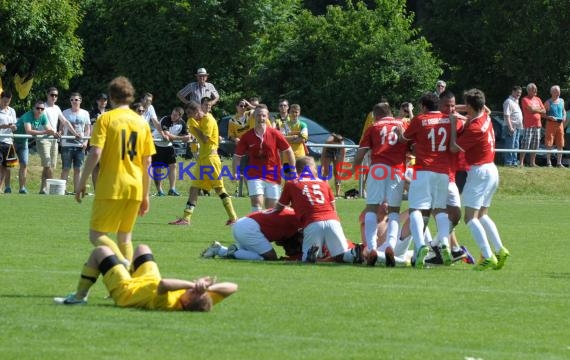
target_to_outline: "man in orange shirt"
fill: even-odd
[[[521,99],[521,108],[523,115],[523,135],[520,148],[525,150],[529,149],[534,150],[538,149],[540,141],[541,117],[545,115],[546,111],[542,101],[537,95],[537,86],[533,83],[529,83],[526,88],[527,90],[527,95]],[[530,153],[530,167],[536,167],[536,153]],[[525,152],[520,152],[520,166],[524,167]]]

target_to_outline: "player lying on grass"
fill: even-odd
[[[89,291],[101,273],[103,276],[103,281],[111,297],[117,306],[140,308],[152,310],[187,311],[210,311],[212,306],[236,292],[239,286],[230,282],[216,283],[215,278],[203,277],[192,281],[177,279],[163,279],[149,247],[145,245],[139,245],[135,250],[132,275],[119,260],[110,248],[105,246],[100,246],[94,249],[82,270],[76,292],[64,297],[57,297],[53,300],[58,304],[70,305],[81,304],[86,304]]]

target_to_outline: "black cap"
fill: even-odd
[[[102,93],[97,96],[97,100],[103,99],[107,100],[108,98],[107,94],[103,93]]]

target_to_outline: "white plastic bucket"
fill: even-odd
[[[50,195],[65,195],[66,184],[66,180],[54,179],[48,179],[46,180],[47,188],[47,193]]]

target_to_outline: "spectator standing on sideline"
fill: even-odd
[[[237,144],[243,134],[249,130],[249,126],[246,117],[244,116],[247,106],[246,102],[242,99],[236,103],[236,114],[229,120],[228,125],[228,140],[229,140]]]
[[[498,270],[504,267],[506,260],[510,255],[508,250],[503,245],[499,233],[495,224],[488,214],[488,210],[494,194],[498,188],[499,180],[499,174],[494,162],[494,133],[491,119],[485,110],[485,96],[483,92],[477,89],[471,89],[466,92],[464,96],[468,116],[468,120],[458,134],[456,126],[457,119],[450,113],[451,127],[451,136],[450,151],[455,152],[464,152],[466,161],[470,168],[468,172],[467,181],[463,193],[463,200],[465,208],[464,219],[475,241],[480,247],[482,258],[475,266],[474,270],[485,270],[491,268]],[[489,241],[495,250],[495,254],[492,252]]]
[[[199,68],[195,74],[197,82],[192,82],[188,84],[177,93],[177,97],[185,104],[189,104],[191,100],[195,101],[200,104],[203,97],[207,97],[211,99],[211,105],[213,106],[219,101],[220,97],[218,92],[215,87],[212,83],[207,82],[209,74],[207,72],[205,68]]]
[[[506,131],[505,138],[505,144],[508,149],[518,150],[520,146],[520,139],[523,126],[523,118],[522,111],[519,104],[519,101],[522,94],[522,88],[519,86],[512,86],[511,95],[505,100],[503,104],[504,122]],[[505,166],[518,166],[518,152],[509,152],[504,154],[504,162]]]
[[[49,178],[53,178],[53,171],[55,170],[58,156],[58,143],[57,139],[36,139],[36,148],[41,160],[41,164],[43,168],[42,173],[40,194],[46,194],[46,180]],[[78,136],[74,129],[69,125],[60,108],[56,103],[59,95],[58,89],[54,87],[50,87],[47,92],[47,99],[45,103],[45,114],[47,117],[51,127],[54,131],[53,136],[58,139],[61,134],[57,131],[61,128],[58,126],[68,125],[73,136]]]
[[[16,113],[14,109],[9,106],[12,98],[12,93],[9,91],[2,91],[0,95],[0,134],[7,135],[12,135],[17,129],[16,123],[17,123]],[[14,151],[14,139],[11,137],[0,137],[0,187],[4,182],[4,193],[11,193],[11,169],[8,165],[7,160],[10,154],[10,150]]]
[[[170,115],[162,118],[160,122],[160,128],[153,130],[153,138],[162,138],[162,140],[155,142],[156,154],[152,156],[152,161],[156,174],[154,181],[157,191],[157,196],[165,196],[162,186],[162,166],[167,165],[168,169],[169,190],[168,193],[169,196],[180,196],[176,189],[176,152],[174,147],[172,141],[182,141],[186,142],[191,140],[187,130],[187,126],[182,119],[184,112],[182,107],[177,106],[172,111]],[[156,170],[160,169],[160,173]]]
[[[529,83],[526,88],[527,92],[527,95],[521,99],[521,108],[523,116],[523,135],[520,148],[526,150],[535,150],[539,149],[541,125],[541,118],[546,112],[542,101],[537,95],[537,86],[533,83]],[[536,153],[530,153],[530,167],[536,167]],[[520,154],[520,166],[524,168],[524,162],[526,153],[522,152]]]
[[[254,128],[245,133],[238,143],[233,157],[232,168],[236,178],[243,172],[237,169],[242,157],[247,155],[249,162],[245,173],[251,205],[251,211],[254,212],[266,208],[274,207],[281,194],[281,175],[282,171],[286,173],[295,161],[293,150],[283,135],[277,130],[268,125],[269,112],[265,104],[259,104],[255,110],[256,123]],[[281,165],[280,152],[284,152],[284,165],[282,169]]]
[[[198,196],[201,189],[208,191],[213,188],[220,198],[226,212],[229,217],[225,225],[232,225],[237,219],[231,198],[224,188],[223,178],[221,175],[222,167],[220,158],[218,154],[219,136],[218,126],[216,121],[210,113],[205,113],[202,109],[200,103],[191,100],[186,107],[188,131],[197,139],[200,145],[199,156],[195,164],[191,169],[193,178],[191,182],[188,200],[182,217],[168,223],[171,225],[189,225],[198,200]]]
[[[90,117],[89,112],[81,108],[82,96],[77,92],[73,92],[70,97],[71,107],[63,111],[63,115],[67,119],[69,124],[62,127],[64,136],[68,136],[71,130],[75,131],[80,137],[79,139],[62,139],[61,146],[62,165],[61,180],[67,180],[71,167],[73,167],[73,195],[78,191],[77,187],[79,183],[81,168],[83,164],[85,156],[85,151],[88,144],[88,140],[82,138],[90,136],[91,132],[90,123]],[[72,128],[68,127],[70,125]]]
[[[307,149],[305,144],[308,139],[308,128],[306,124],[302,121],[299,118],[301,114],[301,109],[300,105],[296,104],[292,104],[290,108],[289,114],[290,120],[285,125],[285,137],[291,146],[295,155],[295,158],[299,158],[308,155]]]
[[[434,94],[439,97],[441,93],[445,91],[446,89],[446,82],[442,80],[438,80],[436,83]]]
[[[100,115],[107,111],[108,97],[106,93],[102,93],[97,96],[96,102],[96,106],[91,110],[90,114],[91,124],[92,129],[96,121]],[[99,171],[99,165],[97,164],[94,169],[92,175],[92,181],[93,187],[95,190],[98,175]],[[86,154],[89,150],[89,142],[88,147]]]
[[[289,112],[289,103],[287,99],[281,99],[279,102],[278,109],[278,113],[275,118],[274,121],[274,127],[282,132],[284,132],[284,125],[288,123],[290,121]]]
[[[562,151],[564,146],[564,128],[566,124],[566,113],[564,101],[560,96],[560,88],[557,84],[550,88],[551,98],[544,103],[546,114],[546,120],[545,143],[546,149],[551,150],[556,146],[557,151]],[[556,156],[557,160],[557,167],[563,168],[562,159],[563,154],[559,152]],[[547,156],[547,166],[551,168],[551,157],[549,153]]]
[[[150,125],[151,129],[155,129],[160,128],[160,124],[159,124],[156,112],[152,104],[153,100],[153,94],[146,92],[142,98],[141,103],[146,111],[141,115]]]
[[[150,248],[146,245],[139,245],[135,252],[135,259],[132,273],[127,270],[109,247],[102,246],[94,249],[82,269],[76,292],[64,297],[53,298],[55,303],[65,305],[75,305],[86,304],[89,291],[101,274],[104,284],[117,307],[124,307],[141,308],[151,310],[186,311],[196,311],[207,312],[216,304],[237,291],[237,285],[233,283],[216,283],[215,278],[204,277],[191,281],[179,279],[163,279]]]
[[[53,136],[56,134],[56,130],[51,127],[49,120],[46,114],[45,115],[46,103],[42,100],[40,100],[35,103],[34,109],[26,113],[20,118],[19,123],[21,122],[24,128],[26,134],[36,136],[36,144],[41,140],[37,136]],[[25,190],[26,176],[24,176],[24,181],[20,188]],[[25,156],[25,163],[27,164],[28,153],[26,152],[21,155]],[[39,194],[45,194],[45,190],[42,188]],[[27,165],[26,167],[25,174],[27,176]]]
[[[341,186],[341,182],[339,178],[339,167],[344,163],[346,150],[344,147],[323,147],[321,157],[322,177],[327,180],[331,175],[331,170],[334,177],[335,187],[335,197],[340,197]],[[327,139],[325,144],[344,145],[344,138],[340,134],[332,133]]]
[[[108,92],[113,108],[100,116],[92,130],[91,147],[75,195],[76,201],[81,202],[86,193],[86,184],[96,164],[100,164],[100,174],[91,213],[89,237],[94,246],[107,246],[128,269],[133,259],[132,232],[137,215],[143,216],[149,211],[149,177],[148,170],[151,164],[151,156],[156,152],[148,123],[130,109],[129,105],[134,99],[135,90],[127,77],[119,76],[110,81]],[[118,246],[107,234],[116,232]]]

